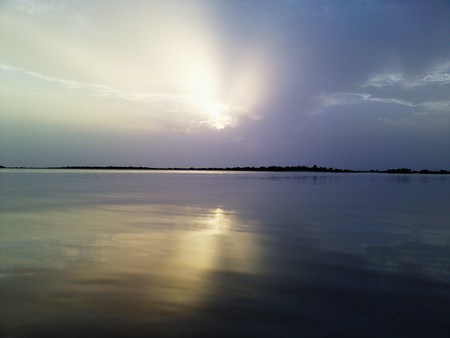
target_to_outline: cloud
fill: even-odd
[[[446,85],[450,84],[450,62],[439,63],[428,71],[413,77],[401,72],[385,72],[372,74],[366,82],[357,89],[365,90],[362,92],[358,91],[327,93],[322,93],[313,97],[311,101],[314,103],[313,114],[320,113],[331,107],[360,104],[375,103],[390,105],[395,105],[410,108],[411,116],[415,114],[416,116],[433,115],[445,113],[450,113],[450,101],[443,99],[442,92],[436,89]],[[397,111],[390,106],[389,113]],[[432,91],[423,89],[428,85]]]
[[[31,71],[27,69],[12,66],[4,64],[0,64],[0,70],[2,70],[28,76],[37,79],[57,84],[66,88],[71,89],[80,89],[90,90],[95,95],[96,92],[101,93],[111,92],[112,93],[117,92],[121,92],[111,88],[107,86],[96,84],[86,83],[69,80],[52,77]]]
[[[437,111],[448,112],[446,113],[450,114],[450,101],[427,101],[429,102],[424,102],[418,105],[418,106],[422,107],[427,111]]]
[[[313,98],[312,100],[318,103],[322,108],[342,105],[357,104],[367,102],[375,102],[389,104],[394,104],[406,106],[414,108],[415,104],[401,99],[395,98],[387,98],[375,97],[370,94],[366,93],[338,92],[339,93],[325,94],[321,94]]]
[[[413,88],[418,86],[437,85],[446,85],[450,84],[450,72],[431,72],[418,77],[411,79],[406,79],[403,73],[384,73],[376,74],[370,77],[368,81],[362,87],[376,87],[380,88],[387,87],[400,86],[404,88]]]
[[[238,120],[237,116],[243,112],[242,108],[238,106],[228,105],[224,103],[206,98],[185,93],[137,92],[130,92],[117,89],[106,85],[100,84],[80,82],[52,77],[25,69],[4,64],[0,64],[0,70],[13,73],[42,81],[43,82],[53,84],[62,88],[88,97],[123,101],[142,104],[154,115],[159,115],[157,119],[167,120],[163,124],[173,126],[172,130],[192,132],[206,127],[219,130],[229,127],[234,127],[238,124]],[[1,89],[4,93],[9,91],[8,87],[2,86]],[[37,93],[37,90],[31,90],[30,93]],[[130,114],[126,114],[128,119]]]
[[[450,73],[446,72],[437,72],[433,73],[429,73],[427,74],[416,82],[417,86],[418,85],[437,84],[444,85],[450,84]]]
[[[376,74],[371,76],[367,82],[362,86],[365,87],[386,87],[391,86],[400,85],[404,83],[404,78],[402,73],[379,73],[381,74]]]
[[[427,72],[414,77],[408,77],[406,74],[398,72],[384,72],[371,75],[366,83],[361,87],[375,87],[380,88],[397,86],[409,89],[420,86],[437,85],[446,85],[450,84],[450,61],[439,65]]]
[[[435,116],[435,117],[450,116],[450,101],[427,101],[419,103],[414,103],[404,100],[396,98],[385,98],[372,96],[371,94],[365,93],[360,93],[340,92],[342,93],[320,94],[312,99],[316,103],[316,107],[311,111],[310,115],[318,114],[331,107],[348,105],[363,104],[372,102],[389,105],[397,105],[409,108],[409,115],[400,117],[391,117],[382,116],[378,118],[378,120],[390,125],[397,126],[411,126],[424,117],[428,117]],[[388,109],[389,115],[396,110]]]

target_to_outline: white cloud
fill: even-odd
[[[364,100],[368,101],[384,103],[389,104],[394,104],[406,106],[410,107],[414,107],[416,105],[412,103],[405,100],[394,98],[385,98],[373,97],[370,95]]]
[[[191,94],[138,92],[138,93],[120,90],[103,84],[86,83],[52,77],[41,74],[22,68],[15,67],[8,65],[0,64],[0,70],[11,72],[58,86],[62,88],[88,97],[112,100],[118,100],[145,105],[154,115],[165,115],[162,119],[171,120],[174,112],[179,118],[174,120],[173,126],[175,130],[182,130],[191,132],[205,126],[209,128],[219,130],[228,127],[234,127],[238,124],[238,119],[236,115],[242,113],[243,109],[237,106],[231,106],[218,101],[207,98],[195,96]],[[3,92],[11,90],[6,87],[0,87]],[[33,90],[29,93],[34,93],[37,91]],[[161,116],[156,117],[161,121]]]
[[[380,103],[381,104],[398,105],[411,108],[409,117],[398,118],[394,117],[380,117],[379,120],[392,125],[409,125],[425,116],[444,116],[445,114],[450,115],[450,101],[427,101],[419,103],[414,103],[404,100],[396,98],[385,98],[372,96],[371,94],[363,93],[339,92],[340,93],[322,94],[315,97],[313,99],[317,104],[316,108],[309,113],[312,114],[317,114],[322,112],[331,107],[348,105],[361,104],[372,102]]]
[[[369,102],[390,105],[397,105],[411,108],[410,113],[419,116],[439,115],[442,116],[442,113],[450,113],[450,101],[443,99],[427,100],[426,94],[416,95],[413,102],[396,97],[386,97],[377,90],[377,94],[372,93],[373,88],[380,89],[385,88],[389,90],[389,94],[395,93],[404,94],[415,88],[432,85],[439,86],[450,84],[450,61],[438,65],[434,67],[428,72],[422,74],[414,78],[408,77],[404,74],[399,72],[388,72],[373,74],[362,87],[365,91],[327,93],[323,93],[311,99],[317,104],[311,113],[319,113],[330,107],[348,105],[371,103]],[[393,121],[389,117],[389,124]],[[396,124],[400,120],[395,120]],[[402,119],[401,124],[405,124]]]
[[[362,93],[354,92],[356,93],[346,92],[337,92],[339,93],[325,94],[321,94],[313,98],[313,100],[319,103],[323,107],[330,107],[334,106],[343,105],[356,104],[366,102],[377,102],[381,103],[402,105],[412,107],[416,105],[412,103],[404,100],[393,98],[387,98],[375,97],[370,94],[366,93]]]
[[[421,103],[417,106],[423,107],[426,111],[439,111],[446,112],[450,114],[450,101],[428,101],[426,102]]]
[[[435,72],[433,73],[429,73],[424,76],[415,82],[415,85],[423,85],[434,84],[445,85],[450,84],[450,73],[446,72]]]
[[[384,72],[371,75],[367,81],[362,87],[373,87],[380,88],[396,86],[408,89],[420,86],[435,85],[446,85],[450,84],[450,61],[438,65],[434,67],[427,72],[414,77],[409,77],[405,74],[397,72]]]
[[[364,87],[382,87],[398,85],[404,83],[404,81],[403,74],[399,73],[379,73],[381,74],[376,74],[371,76],[367,82],[367,83],[362,86]]]

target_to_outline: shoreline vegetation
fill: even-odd
[[[381,170],[359,170],[341,169],[329,167],[319,167],[315,165],[311,167],[305,166],[282,166],[238,167],[184,167],[171,167],[163,168],[139,166],[74,166],[52,167],[10,167],[0,166],[0,169],[28,169],[75,170],[132,170],[175,171],[218,171],[241,172],[307,172],[340,173],[376,173],[399,174],[450,174],[450,170],[432,170],[424,169],[419,171],[406,168],[401,168]]]

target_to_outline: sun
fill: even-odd
[[[221,130],[226,128],[227,127],[234,127],[236,123],[235,118],[234,118],[230,116],[218,116],[216,117],[211,119],[209,122],[212,127],[218,130]]]
[[[209,128],[217,130],[222,130],[228,127],[234,127],[237,123],[237,119],[233,115],[233,109],[227,105],[217,101],[213,100],[208,100],[203,103],[203,112],[205,119],[201,122],[209,127]]]

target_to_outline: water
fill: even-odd
[[[188,337],[380,337],[449,337],[450,331],[450,177],[435,175],[334,174],[298,173],[155,172],[35,170],[1,170],[0,176],[0,337],[137,337],[141,336]]]

